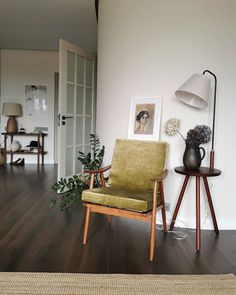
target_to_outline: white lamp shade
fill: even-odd
[[[206,76],[202,74],[193,74],[182,86],[177,89],[175,93],[178,99],[179,99],[184,103],[196,108],[201,109],[206,108],[208,105],[208,100],[210,89],[210,79]]]
[[[3,103],[2,114],[6,116],[21,116],[22,114],[22,108],[21,104],[15,103]]]

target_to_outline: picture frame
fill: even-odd
[[[29,85],[25,85],[25,89],[24,112],[26,117],[41,117],[47,114],[48,109],[47,92],[47,85],[41,85],[37,84],[31,85],[27,84]]]
[[[129,123],[128,132],[128,139],[149,140],[159,140],[160,124],[161,120],[161,116],[162,98],[160,97],[135,97],[131,98],[130,107]]]

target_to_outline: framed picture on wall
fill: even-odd
[[[47,95],[47,86],[45,85],[38,85],[34,84],[36,85],[25,85],[25,104],[24,102],[25,108],[25,116],[29,116],[29,117],[33,116],[40,117],[44,116],[47,112],[48,108]]]
[[[129,123],[128,132],[128,139],[153,140],[159,140],[159,135],[161,116],[161,110],[162,98],[158,97],[159,98],[153,98],[149,97],[143,98],[139,98],[131,98],[130,109]]]

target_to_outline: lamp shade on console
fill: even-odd
[[[17,123],[15,117],[18,116],[22,116],[22,107],[20,104],[16,103],[3,103],[2,114],[6,116],[9,116],[9,118],[7,122],[6,131],[7,133],[11,133],[12,134],[17,133]]]

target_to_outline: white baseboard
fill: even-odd
[[[175,226],[182,228],[196,229],[196,217],[186,217],[179,215],[176,221]],[[236,230],[236,219],[217,218],[217,215],[216,217],[219,230]],[[208,217],[202,217],[201,220],[201,229],[210,230],[214,230],[214,228],[212,220],[211,215],[206,216]],[[172,216],[173,215],[166,211],[167,225],[170,225],[172,217]],[[157,216],[157,223],[160,224],[162,223],[161,215],[158,211]]]

